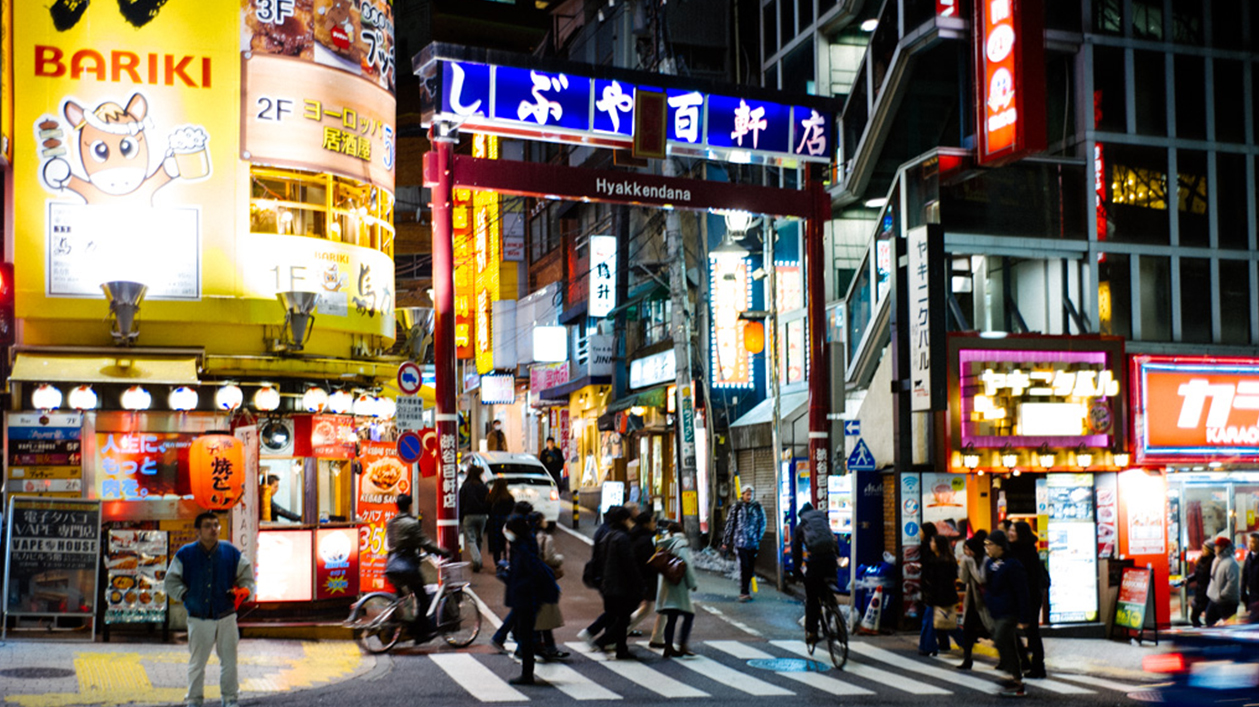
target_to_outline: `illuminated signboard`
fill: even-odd
[[[1120,378],[1109,362],[1107,351],[1054,351],[961,349],[958,353],[960,380],[960,439],[962,447],[999,448],[1006,446],[1029,448],[1046,444],[1050,447],[1108,447],[1113,435],[1117,434],[1115,406],[1119,403]]]
[[[474,297],[473,301],[475,345],[475,360],[478,373],[485,374],[494,369],[493,302],[499,299],[500,289],[501,236],[500,195],[491,191],[474,191],[472,195],[473,217]],[[473,156],[486,159],[499,159],[499,138],[477,133],[473,138]]]
[[[281,531],[265,530],[258,533],[256,580],[256,602],[276,602],[311,601],[313,597],[312,577],[313,563],[312,532],[308,530],[287,530]]]
[[[241,51],[250,53],[279,55],[327,66],[361,77],[385,90],[393,91],[395,86],[394,25],[392,0],[316,0],[312,6],[310,0],[246,0],[241,3],[243,24]]]
[[[481,380],[481,403],[486,404],[511,404],[515,402],[515,377],[509,373],[500,375],[482,375]]]
[[[452,211],[454,254],[455,333],[456,355],[458,359],[472,359],[474,355],[473,340],[473,321],[472,307],[475,297],[475,263],[472,208],[472,190],[462,188],[451,191],[455,205]]]
[[[606,317],[616,304],[617,239],[613,236],[590,236],[589,241],[589,264],[590,271],[588,315],[592,317]]]
[[[1218,459],[1240,461],[1259,461],[1259,360],[1198,357],[1134,356],[1132,360],[1133,375],[1137,462]]]
[[[717,387],[728,388],[751,388],[754,380],[750,360],[750,355],[744,344],[744,322],[738,318],[740,314],[750,308],[751,300],[751,283],[746,259],[727,256],[711,256],[710,262],[711,280],[710,289],[713,327],[712,336],[712,384]]]
[[[672,349],[631,361],[630,366],[630,389],[636,389],[676,380],[676,356],[674,351]]]
[[[635,95],[637,91],[659,92],[661,88],[615,80],[480,63],[437,59],[423,69],[427,84],[437,95],[425,95],[425,123],[446,119],[459,122],[464,129],[517,137],[630,149],[633,143]],[[829,161],[835,149],[834,113],[803,106],[670,88],[666,90],[668,140],[670,153],[746,162]]]
[[[315,577],[317,600],[358,596],[360,583],[359,530],[355,528],[341,528],[319,529],[315,531],[316,538]]]
[[[164,501],[182,498],[192,493],[188,483],[188,451],[196,435],[187,434],[106,432],[96,434],[96,471],[93,497],[105,501]]]
[[[974,28],[976,67],[977,141],[978,162],[984,164],[1015,159],[1028,152],[1045,149],[1045,127],[1043,101],[1044,54],[1041,0],[976,0]]]

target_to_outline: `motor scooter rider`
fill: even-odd
[[[386,541],[390,549],[386,569],[386,578],[393,584],[400,594],[410,590],[416,598],[416,614],[410,628],[417,644],[425,642],[433,638],[434,632],[427,616],[430,602],[419,565],[421,552],[425,551],[449,559],[454,554],[438,545],[426,535],[418,518],[411,514],[412,498],[407,494],[400,494],[397,498],[398,515],[387,522],[386,529]]]

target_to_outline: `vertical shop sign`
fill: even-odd
[[[1045,133],[1042,90],[1044,73],[1043,18],[1040,0],[976,0],[974,34],[977,78],[978,162],[984,164],[1014,159],[1028,152],[1044,149]]]
[[[233,435],[242,442],[244,453],[244,466],[245,476],[243,493],[232,515],[232,527],[231,540],[254,565],[256,559],[256,541],[259,528],[260,513],[259,498],[259,465],[260,443],[258,427],[254,424],[235,428]]]
[[[454,258],[455,334],[456,357],[461,360],[474,358],[473,335],[473,303],[475,299],[475,262],[472,207],[472,190],[465,188],[454,188],[452,192],[453,208],[451,212],[452,219]]]
[[[386,525],[397,513],[396,500],[399,493],[411,493],[411,468],[397,455],[396,442],[369,442],[362,445],[359,460],[363,471],[357,478],[358,491],[355,514],[362,524],[358,527],[358,585],[364,591],[392,591],[384,575],[388,549],[386,543]]]
[[[589,295],[588,315],[592,317],[605,317],[616,305],[617,238],[613,236],[600,235],[590,237],[589,242]]]
[[[751,290],[746,259],[724,256],[711,256],[710,261],[711,280],[710,285],[713,328],[711,339],[711,377],[713,386],[721,388],[748,388],[753,386],[754,380],[749,354],[744,345],[744,323],[738,316],[749,308],[751,301]]]
[[[1096,485],[1097,545],[1099,558],[1105,558],[1115,557],[1117,553],[1118,532],[1117,476],[1113,473],[1102,473],[1097,476]]]
[[[908,237],[909,332],[910,342],[911,410],[916,411],[928,411],[932,409],[931,362],[932,347],[931,294],[932,283],[930,275],[931,271],[927,227],[920,227],[909,230]]]
[[[495,368],[494,359],[493,302],[500,300],[500,274],[502,226],[500,215],[501,195],[491,191],[474,191],[472,195],[473,205],[473,242],[474,264],[475,357],[478,374],[490,373]],[[495,160],[499,157],[499,137],[476,133],[473,137],[473,157]]]
[[[439,496],[442,507],[454,511],[456,507],[456,495],[457,474],[455,461],[456,455],[456,442],[455,435],[440,429],[438,458],[440,492]]]
[[[921,526],[921,476],[915,473],[903,473],[900,477],[900,501],[902,561],[902,608],[905,616],[917,616],[916,602],[921,599],[922,573]]]

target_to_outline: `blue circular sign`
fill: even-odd
[[[904,529],[905,535],[910,536],[918,536],[920,528],[917,522],[910,521],[906,523]]]
[[[411,432],[407,432],[400,436],[397,443],[397,448],[399,456],[404,460],[408,462],[414,462],[418,460],[423,452],[423,446],[422,441],[418,434]]]

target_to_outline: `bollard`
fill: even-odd
[[[572,494],[572,526],[574,530],[579,528],[580,514],[579,495],[574,491]]]

